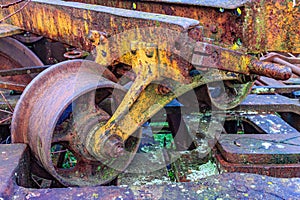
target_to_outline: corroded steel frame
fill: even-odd
[[[232,45],[238,41],[242,41],[245,49],[251,53],[257,53],[273,51],[300,53],[300,31],[298,27],[300,26],[300,8],[298,3],[296,6],[292,0],[240,0],[236,1],[226,0],[207,1],[183,0],[145,0],[134,2],[127,0],[122,1],[118,0],[107,1],[103,0],[76,0],[74,1],[101,5],[142,11],[190,18],[198,20],[201,26],[205,27],[204,35],[209,38],[213,38],[215,43],[219,45]]]
[[[102,161],[102,149],[110,142],[101,140],[107,134],[116,135],[124,141],[141,125],[165,105],[177,96],[182,94],[196,87],[210,82],[226,80],[234,80],[243,83],[242,76],[236,73],[241,73],[247,76],[254,74],[264,75],[287,80],[291,75],[290,68],[268,63],[260,62],[254,57],[204,42],[205,31],[198,20],[174,16],[149,13],[95,5],[55,0],[50,2],[45,0],[34,0],[23,9],[11,17],[7,22],[33,32],[89,51],[92,45],[96,46],[97,55],[96,62],[105,66],[111,65],[115,62],[119,62],[129,64],[138,76],[116,112],[106,124],[95,131],[91,131],[87,139],[86,145],[90,153],[95,157]],[[157,94],[153,81],[159,81],[167,79],[172,86],[172,92],[166,95]],[[209,69],[205,76],[199,75],[191,77],[189,73],[193,68],[194,53],[199,53],[200,57],[196,63],[202,68],[216,68],[220,70]],[[15,7],[11,7],[0,13],[0,17],[4,17],[10,13],[16,12]],[[116,35],[117,39],[112,42],[108,37]],[[246,87],[244,94],[251,88]],[[237,105],[242,98],[236,100]],[[293,50],[288,46],[287,50]],[[247,22],[251,23],[247,17]]]

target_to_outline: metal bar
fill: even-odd
[[[218,140],[218,148],[222,155],[228,162],[235,163],[263,164],[281,164],[298,163],[300,158],[300,133],[299,132],[292,134],[276,134],[276,138],[273,134],[222,134]]]
[[[251,94],[246,97],[246,98],[238,107],[234,108],[234,110],[241,111],[250,112],[248,111],[255,112],[288,112],[295,113],[300,115],[300,103],[298,99],[291,99],[278,94],[272,95],[259,95]]]
[[[254,164],[248,164],[232,163],[228,162],[218,153],[215,154],[218,164],[220,167],[221,172],[228,172],[228,174],[233,174],[239,172],[239,173],[256,174],[264,175],[268,177],[276,177],[276,179],[281,178],[290,178],[287,180],[292,180],[292,178],[299,177],[299,171],[300,165],[298,164]]]
[[[280,58],[273,58],[273,61],[283,65],[287,66],[291,68],[293,72],[294,73],[298,76],[300,76],[300,68],[295,65]]]
[[[1,81],[0,82],[0,88],[5,89],[11,90],[22,91],[26,88],[26,85],[16,83],[5,81],[7,82]]]
[[[215,45],[202,42],[197,42],[194,49],[194,53],[192,57],[192,64],[197,67],[203,68],[217,68],[223,70],[231,71],[246,74],[252,74],[263,75],[269,77],[275,78],[276,79],[285,80],[291,77],[292,72],[290,68],[286,66],[268,62],[257,61],[254,57],[235,51],[228,49]]]
[[[300,90],[300,85],[284,85],[282,86],[256,86],[252,87],[252,89],[251,93],[254,94],[273,94],[277,93],[282,94],[292,93],[292,92]]]
[[[272,86],[285,86],[285,84],[281,82],[274,80],[274,79],[262,76],[261,76],[259,77],[258,78],[258,79],[262,84]]]
[[[252,122],[254,124],[260,129],[267,134],[283,134],[287,135],[292,134],[296,134],[294,133],[300,134],[295,128],[290,125],[279,116],[275,114],[259,114],[257,115],[245,115],[245,118]]]
[[[52,66],[50,65],[47,65],[43,66],[34,66],[30,67],[18,68],[7,70],[0,70],[0,76],[4,77],[7,76],[12,76],[17,75],[28,74],[39,73]]]

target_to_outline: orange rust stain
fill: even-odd
[[[247,9],[248,15],[245,22],[244,29],[244,35],[246,38],[249,51],[255,53],[269,51],[276,51],[285,52],[300,53],[300,16],[299,7],[293,7],[293,2],[291,1],[271,0],[267,1],[263,0],[259,3],[256,3],[256,6],[252,5]]]

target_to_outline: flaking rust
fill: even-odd
[[[273,51],[300,53],[300,10],[299,5],[295,6],[291,0],[284,1],[280,0],[260,0],[250,2],[245,6],[245,10],[246,14],[245,19],[243,30],[243,34],[244,40],[249,51],[254,53]]]
[[[56,64],[35,78],[22,96],[16,107],[11,130],[13,142],[28,143],[34,156],[45,169],[62,184],[66,186],[80,186],[104,184],[110,181],[126,168],[137,149],[140,137],[133,141],[130,150],[131,154],[124,163],[123,155],[131,137],[138,135],[140,127],[167,104],[174,99],[193,89],[210,83],[224,82],[225,94],[214,96],[208,93],[212,103],[217,107],[224,110],[236,107],[247,95],[257,75],[262,75],[277,79],[288,79],[292,73],[289,67],[259,60],[256,56],[248,53],[263,53],[270,50],[284,52],[299,53],[299,9],[290,1],[273,0],[269,2],[264,0],[254,1],[223,1],[180,1],[141,1],[137,2],[127,1],[82,1],[78,2],[54,0],[32,0],[20,10],[20,6],[12,6],[0,11],[0,19],[5,19],[10,16],[5,22],[19,27],[27,31],[88,51],[95,49],[95,61],[69,61]],[[77,166],[69,169],[69,176],[55,164],[51,158],[51,146],[61,142],[70,144],[67,148],[77,156]],[[118,78],[109,70],[118,65],[127,66],[135,76],[129,89],[122,100],[112,90],[125,91]],[[67,119],[63,119],[69,126],[60,139],[56,133],[61,115],[73,101],[77,102],[75,108],[82,112],[78,115],[73,115],[76,123],[70,123]],[[119,100],[117,108],[109,114],[97,105],[91,90],[103,91],[105,98],[111,96]],[[165,90],[157,88],[165,84],[168,92],[156,92]],[[97,71],[101,72],[100,78],[95,76]],[[107,166],[103,163],[112,163],[112,166]],[[3,5],[7,2],[0,0]],[[56,98],[49,98],[52,94]],[[74,91],[69,88],[76,87]],[[71,110],[73,114],[78,111]]]

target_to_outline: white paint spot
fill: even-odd
[[[276,147],[281,149],[285,148],[285,146],[280,144],[277,144]]]
[[[270,146],[272,146],[272,144],[267,142],[266,142],[262,143],[262,147],[263,146],[266,148],[264,149],[269,149]]]

